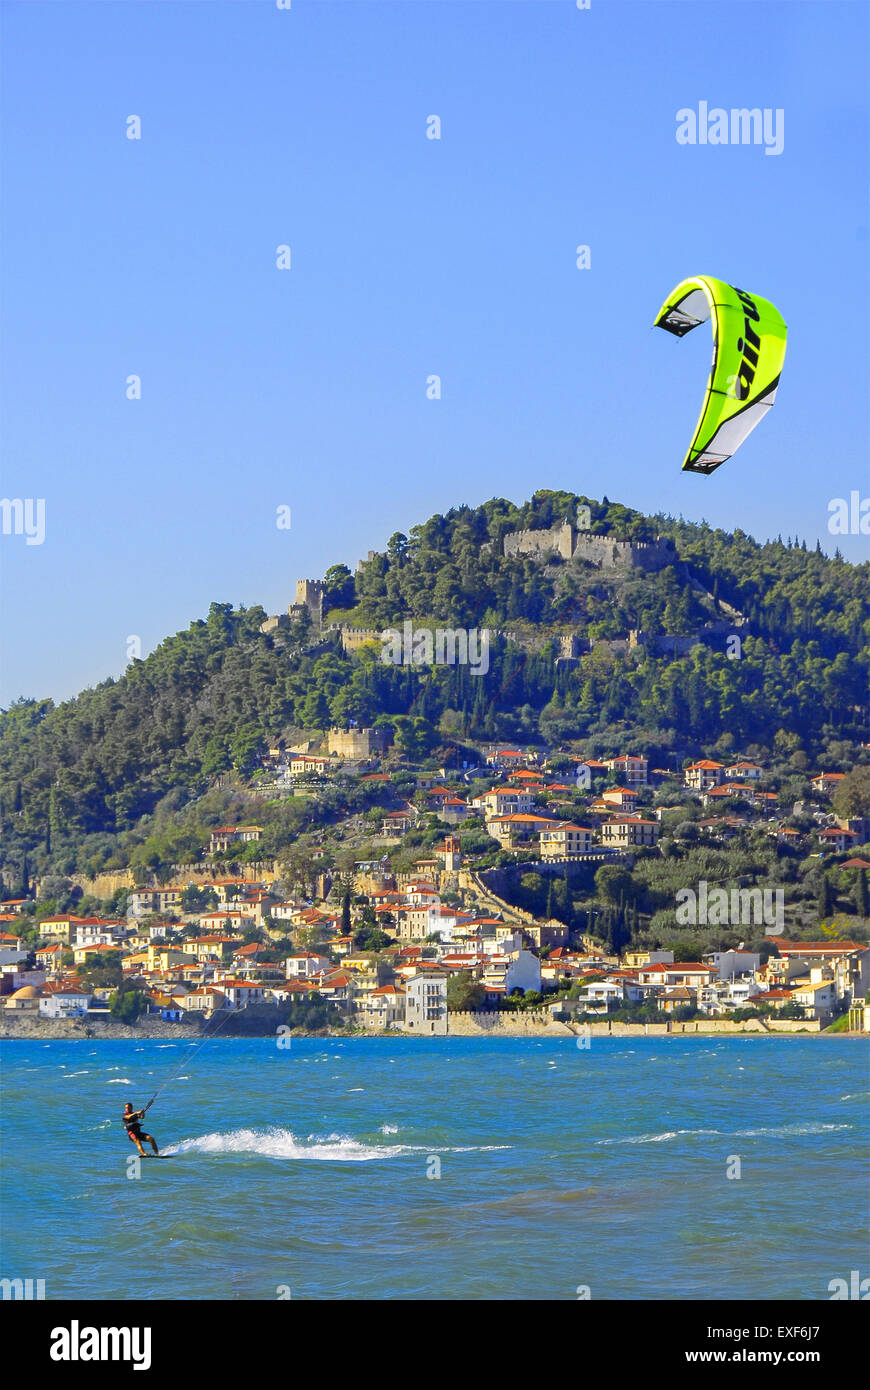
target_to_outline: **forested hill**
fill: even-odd
[[[104,857],[170,794],[176,806],[203,793],[220,773],[252,771],[269,742],[284,733],[387,721],[408,756],[424,756],[452,739],[512,739],[599,752],[778,747],[830,767],[866,738],[870,662],[870,563],[854,566],[791,541],[759,545],[748,536],[659,516],[647,518],[621,505],[542,490],[520,508],[503,499],[433,517],[406,535],[396,534],[354,574],[343,564],[327,570],[326,628],[320,633],[304,616],[269,634],[260,631],[265,612],[220,604],[124,673],[57,707],[49,700],[22,699],[0,715],[0,866],[27,858],[34,873],[62,861],[67,872],[85,856]],[[406,620],[516,634],[493,640],[488,673],[474,676],[467,667],[414,668],[384,665],[376,647],[347,656],[332,621],[379,629]],[[592,533],[623,539],[673,538],[677,562],[654,573],[600,570],[582,562],[503,556],[504,534],[575,519],[580,506],[588,506]],[[739,658],[711,635],[678,659],[650,643],[623,651],[618,641],[635,628],[650,636],[697,633],[736,617],[744,615]],[[578,638],[576,660],[556,662],[566,633]]]

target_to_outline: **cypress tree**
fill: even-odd
[[[868,893],[867,874],[865,868],[859,869],[855,888],[855,902],[858,915],[865,919],[870,915],[870,901],[868,901]]]

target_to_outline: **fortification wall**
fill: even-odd
[[[547,1009],[523,1011],[488,1011],[448,1013],[448,1034],[456,1036],[570,1036],[609,1037],[672,1036],[679,1034],[708,1034],[819,1033],[819,1020],[748,1020],[741,1022],[722,1019],[701,1020],[685,1024],[670,1022],[643,1024],[632,1024],[604,1021],[583,1025],[572,1025],[552,1019]]]
[[[508,923],[513,922],[519,924],[534,925],[537,921],[532,914],[512,904],[500,896],[488,882],[486,877],[472,870],[459,870],[460,887],[472,892],[483,906],[494,914],[501,914]],[[502,874],[502,870],[495,869],[483,871],[487,875],[492,875],[497,886],[500,880],[495,876]]]
[[[72,882],[83,889],[85,894],[104,899],[108,899],[121,888],[128,888],[132,890],[134,886],[134,879],[131,870],[100,873],[93,877],[79,874],[73,874],[69,876]]]
[[[699,1035],[720,1034],[819,1033],[821,1025],[818,1020],[751,1019],[742,1021],[706,1018],[684,1023],[671,1020],[662,1023],[634,1024],[604,1020],[586,1025],[574,1024],[574,1031],[580,1035],[587,1029],[592,1036],[634,1037],[648,1035],[669,1035],[686,1034]]]
[[[273,882],[279,869],[276,861],[261,861],[256,863],[246,863],[231,872],[226,864],[212,866],[201,863],[181,864],[173,865],[170,879],[161,884],[152,874],[144,886],[145,890],[189,885],[205,886],[230,877],[252,882]],[[85,894],[104,899],[108,899],[122,887],[133,891],[135,887],[134,877],[130,870],[106,872],[92,877],[80,874],[69,875],[72,882],[81,888]]]
[[[359,729],[345,730],[333,728],[328,731],[327,744],[329,754],[354,759],[365,759],[384,750],[388,742],[385,732],[379,729]]]
[[[677,555],[672,540],[662,537],[649,541],[617,539],[610,536],[576,531],[568,521],[547,528],[529,529],[506,533],[503,543],[505,556],[528,555],[544,558],[555,554],[566,560],[577,558],[601,568],[635,568],[652,572],[677,562]]]
[[[586,561],[602,568],[618,568],[629,567],[653,572],[677,561],[676,552],[670,539],[661,538],[651,541],[616,540],[608,536],[600,536],[582,532],[577,535],[572,554],[574,558]]]
[[[458,1012],[448,1013],[447,1024],[448,1035],[459,1036],[478,1036],[482,1035],[521,1036],[570,1036],[573,1031],[570,1026],[553,1019],[547,1011],[505,1011]]]
[[[566,560],[571,559],[573,546],[573,527],[567,522],[563,522],[546,529],[530,529],[514,532],[508,532],[504,537],[504,556],[524,554],[543,556],[556,553]]]
[[[345,625],[331,625],[327,630],[339,630],[342,648],[346,652],[355,652],[368,643],[382,644],[381,630],[355,628]]]

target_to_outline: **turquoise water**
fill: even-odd
[[[586,1051],[569,1039],[296,1039],[286,1051],[270,1040],[214,1040],[194,1057],[195,1042],[3,1042],[3,1243],[1,1276],[45,1279],[47,1299],[277,1299],[385,1298],[390,1299],[574,1299],[583,1284],[595,1299],[827,1299],[830,1279],[867,1272],[868,1050],[861,1040],[833,1038],[594,1039]],[[172,1160],[142,1162],[139,1180],[125,1176],[132,1149],[119,1122],[125,1100],[141,1104],[179,1067],[180,1074],[149,1111],[147,1126]],[[741,1178],[726,1178],[729,1159],[740,1158]]]

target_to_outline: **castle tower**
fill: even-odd
[[[459,841],[455,836],[446,836],[443,846],[439,846],[437,852],[444,857],[444,868],[446,872],[454,872],[460,868],[462,858]]]
[[[317,580],[297,580],[295,602],[289,607],[288,612],[292,615],[294,611],[298,613],[303,608],[307,608],[314,623],[319,626],[322,622],[324,590],[324,582]]]

